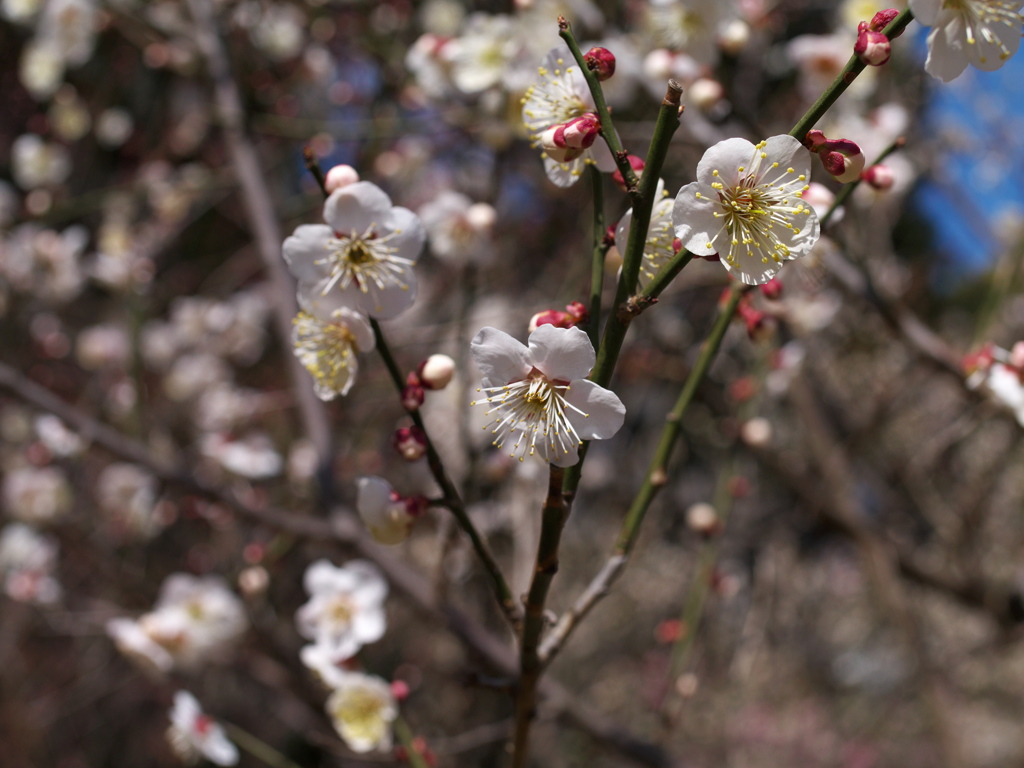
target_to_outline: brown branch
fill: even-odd
[[[281,247],[283,240],[271,194],[266,182],[255,147],[245,132],[245,114],[237,85],[232,76],[226,51],[220,38],[211,0],[188,0],[196,42],[205,59],[214,88],[213,95],[214,106],[223,127],[225,144],[240,185],[245,211],[262,260],[273,289],[275,327],[283,346],[290,349],[293,319],[298,312],[294,283],[282,258]],[[331,469],[332,453],[328,418],[324,405],[315,395],[307,373],[292,354],[287,354],[286,366],[305,432],[316,448],[319,460],[318,477],[324,500],[329,504],[334,497]]]
[[[373,541],[351,511],[340,508],[329,520],[301,515],[280,508],[251,506],[226,489],[201,481],[182,464],[162,460],[144,443],[129,437],[85,413],[4,363],[0,363],[0,387],[34,407],[57,416],[86,440],[100,446],[119,458],[144,466],[163,482],[220,502],[240,516],[301,537],[335,541],[351,548],[359,555],[375,563],[386,576],[393,587],[414,605],[421,614],[442,623],[473,654],[477,661],[500,675],[514,679],[520,666],[513,650],[465,612],[438,598],[428,578],[408,566],[389,550]],[[549,679],[541,682],[539,690],[551,710],[608,747],[639,763],[657,768],[665,768],[672,764],[664,751],[625,732],[580,703],[561,684]]]

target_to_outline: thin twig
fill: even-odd
[[[220,37],[212,3],[208,0],[187,0],[194,23],[195,40],[206,61],[214,87],[213,95],[214,105],[223,127],[225,144],[238,179],[247,216],[264,266],[273,288],[275,326],[284,348],[290,347],[294,317],[298,312],[294,285],[281,255],[282,236],[271,195],[261,168],[256,150],[244,130],[245,115],[239,90],[232,76],[226,51]],[[307,373],[291,354],[287,354],[285,363],[300,413],[305,433],[312,442],[318,454],[318,477],[325,507],[335,498],[332,475],[332,452],[328,418],[322,402],[316,397]]]
[[[529,733],[534,715],[536,690],[543,668],[538,652],[538,646],[545,622],[544,611],[548,591],[559,566],[559,545],[566,518],[566,505],[562,495],[564,468],[550,465],[549,489],[542,511],[542,526],[533,576],[526,600],[520,656],[520,676],[516,694],[516,721],[512,762],[513,768],[524,768],[527,764]]]

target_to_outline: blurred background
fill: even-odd
[[[525,340],[532,315],[589,298],[593,195],[590,174],[568,189],[551,184],[522,124],[521,102],[566,15],[582,44],[608,47],[618,64],[605,89],[624,147],[643,158],[669,76],[683,83],[685,109],[663,170],[669,196],[691,180],[705,148],[734,135],[756,140],[788,132],[849,59],[858,26],[882,8],[849,0],[531,1],[5,0],[0,1],[0,476],[0,740],[5,768],[178,765],[165,736],[173,691],[187,687],[243,747],[240,765],[351,766],[397,762],[392,753],[354,754],[333,731],[322,688],[300,661],[294,611],[307,600],[302,574],[313,560],[377,559],[392,580],[385,637],[360,651],[359,667],[411,688],[402,715],[442,767],[503,765],[513,706],[494,661],[452,627],[451,605],[495,639],[513,646],[472,550],[443,507],[417,518],[407,542],[386,549],[366,542],[355,512],[357,478],[381,475],[402,495],[440,496],[424,461],[407,464],[391,445],[393,431],[409,422],[378,355],[363,354],[353,391],[323,407],[335,497],[329,510],[317,481],[319,438],[309,430],[311,379],[290,378],[289,291],[279,243],[301,223],[321,223],[322,196],[302,157],[307,146],[325,169],[346,162],[424,220],[428,234],[414,307],[383,326],[403,374],[436,352],[457,361],[453,384],[428,394],[421,414],[465,500],[518,595],[532,576],[546,478],[543,463],[510,461],[485,441],[468,341],[486,324]],[[562,689],[542,699],[533,733],[537,766],[1024,767],[1024,549],[1021,423],[1022,247],[1021,59],[944,84],[924,72],[926,29],[913,22],[884,67],[867,69],[818,125],[829,137],[856,140],[870,164],[902,136],[906,145],[885,159],[892,186],[860,185],[831,220],[813,253],[782,270],[780,294],[751,293],[682,423],[683,436],[624,575],[566,644],[547,675]],[[712,324],[728,276],[718,263],[695,259],[632,327],[612,385],[628,409],[623,430],[590,449],[548,606],[556,616],[569,608],[609,556],[674,401]],[[244,629],[194,664],[159,673],[117,647],[108,622],[150,612],[172,573],[222,577],[244,608]],[[604,177],[602,211],[610,226],[629,208],[628,197]],[[814,159],[815,198],[825,211],[840,187]],[[611,303],[620,256],[608,251],[604,305]],[[230,75],[213,88],[219,50]]]

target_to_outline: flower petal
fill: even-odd
[[[700,182],[692,182],[680,189],[674,203],[672,217],[676,236],[687,250],[696,255],[711,255],[717,252],[717,248],[713,245],[713,241],[723,226],[721,221],[714,216],[715,204],[707,194],[700,192],[701,188]]]
[[[491,327],[483,327],[471,341],[471,351],[475,362],[483,375],[483,387],[499,386],[525,378],[533,366],[533,359],[529,349],[511,336]]]
[[[568,418],[582,440],[607,439],[616,434],[624,422],[625,408],[621,401],[615,393],[587,380],[580,380],[573,382],[565,393],[565,398],[568,403],[583,412],[582,414],[572,409],[567,409]]]
[[[543,373],[548,379],[569,382],[584,378],[591,372],[596,360],[596,354],[589,338],[583,331],[576,327],[568,328],[558,328],[552,325],[541,325],[529,337],[529,347],[534,366]]]
[[[710,147],[704,154],[698,165],[696,176],[698,182],[705,188],[715,182],[720,182],[728,186],[738,183],[741,172],[737,168],[749,168],[756,148],[750,141],[742,138],[730,138]],[[718,171],[717,177],[714,171]]]
[[[392,206],[390,198],[382,189],[370,182],[360,181],[337,190],[331,194],[325,203],[323,214],[324,220],[333,230],[348,235],[352,233],[363,234],[373,225],[383,226],[390,214]]]
[[[285,239],[282,248],[283,255],[291,273],[300,282],[315,282],[324,278],[330,273],[326,263],[316,263],[324,258],[327,252],[325,246],[334,234],[330,227],[322,224],[314,225],[299,225],[292,235]]]
[[[391,209],[382,226],[394,233],[388,240],[388,244],[395,249],[394,257],[416,262],[423,248],[426,238],[425,228],[419,217],[411,211],[402,207],[396,207]]]

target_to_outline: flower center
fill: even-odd
[[[293,339],[295,354],[314,379],[318,392],[335,394],[344,393],[355,371],[356,361],[354,353],[357,348],[355,338],[347,326],[341,323],[324,323],[306,311],[300,311],[294,320]]]
[[[1011,53],[998,34],[998,25],[1004,25],[1010,28],[1003,33],[1012,35],[1019,34],[1021,18],[1017,8],[1019,4],[1002,0],[945,0],[943,8],[949,9],[960,15],[964,23],[966,41],[973,46],[980,40],[999,49],[999,56],[1001,60],[1009,59]],[[985,55],[979,55],[978,61],[983,64],[987,61]]]
[[[717,193],[719,210],[713,216],[722,220],[722,227],[707,245],[711,247],[724,234],[728,239],[728,250],[718,249],[730,266],[737,267],[739,257],[756,258],[766,265],[771,260],[780,263],[790,256],[790,249],[779,236],[783,228],[799,236],[802,222],[799,217],[806,217],[812,209],[800,199],[807,187],[805,174],[797,174],[792,166],[782,171],[776,161],[762,169],[762,161],[768,156],[764,151],[765,141],[757,145],[749,168],[741,166],[736,169],[736,182],[727,188],[718,169],[714,170],[712,175],[717,179],[710,185]],[[790,233],[784,234],[788,240]]]
[[[492,444],[499,449],[512,434],[518,433],[509,456],[523,461],[525,456],[538,454],[549,461],[569,453],[583,443],[568,417],[570,411],[589,416],[564,399],[570,384],[552,381],[534,368],[525,379],[500,386],[478,389],[488,395],[485,399],[471,403],[485,402],[494,406],[485,415],[495,414],[494,420],[483,429],[491,428],[495,438]]]
[[[391,285],[398,285],[406,290],[409,285],[403,280],[405,271],[412,265],[413,261],[396,256],[397,249],[388,242],[402,231],[396,230],[382,237],[376,233],[377,225],[372,223],[361,235],[354,230],[347,234],[338,231],[324,245],[330,255],[314,263],[329,265],[330,271],[320,295],[325,295],[337,284],[342,291],[354,284],[362,293],[371,293]]]
[[[346,693],[338,703],[334,710],[334,716],[337,721],[344,725],[346,731],[357,740],[375,743],[379,741],[384,725],[382,714],[383,704],[379,696],[368,690],[362,689],[354,689]]]

